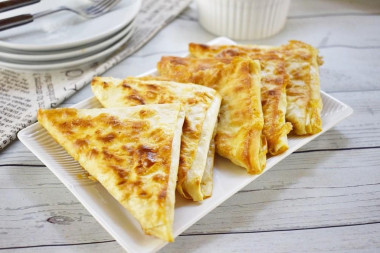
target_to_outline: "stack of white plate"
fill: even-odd
[[[65,68],[93,62],[106,57],[127,43],[134,31],[134,21],[141,5],[141,0],[123,0],[109,12],[99,17],[91,19],[86,19],[73,13],[67,11],[63,11],[45,16],[37,19],[33,22],[28,24],[3,31],[0,31],[0,66],[11,68],[27,70],[44,70]],[[1,19],[22,14],[30,13],[34,13],[56,7],[61,4],[72,7],[93,3],[88,0],[68,0],[64,1],[48,0],[42,0],[40,3],[17,9],[2,13]]]

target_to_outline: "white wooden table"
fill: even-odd
[[[321,86],[323,90],[353,107],[354,112],[352,116],[286,159],[210,213],[176,239],[175,243],[164,248],[162,252],[346,252],[380,252],[380,5],[380,1],[372,0],[353,1],[345,0],[293,0],[286,28],[277,36],[254,43],[271,44],[281,44],[290,39],[299,39],[318,47],[326,63],[321,68]],[[95,220],[57,178],[30,152],[17,140],[0,154],[0,252],[124,252],[113,239]],[[162,55],[185,54],[189,41],[206,42],[215,37],[202,29],[197,22],[196,8],[193,3],[189,9],[163,30],[142,49],[106,73],[107,76],[122,77],[139,74],[153,68]],[[91,96],[90,87],[85,87],[62,106],[68,106]]]

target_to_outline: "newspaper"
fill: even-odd
[[[115,65],[136,51],[152,38],[156,33],[171,21],[188,6],[191,0],[143,0],[140,12],[136,17],[135,30],[130,40],[116,52],[110,56],[98,62],[68,69],[63,69],[51,71],[25,71],[13,70],[0,67],[0,151],[15,139],[18,131],[28,126],[36,121],[36,113],[38,108],[50,108],[58,106],[62,102],[91,81],[94,76],[101,74]]]

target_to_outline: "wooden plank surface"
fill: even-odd
[[[259,232],[283,230],[288,230],[368,224],[380,222],[380,170],[377,169],[380,162],[377,148],[367,150],[351,150],[327,152],[321,151],[294,154],[279,164],[271,170],[221,205],[185,232],[185,234],[205,234],[239,232]],[[18,245],[21,238],[25,245],[43,244],[46,240],[64,244],[67,240],[77,243],[90,242],[94,237],[98,241],[111,240],[109,236],[97,223],[60,182],[44,167],[10,167],[4,166],[5,170],[12,170],[12,174],[5,175],[0,174],[6,181],[0,188],[2,205],[6,206],[1,212],[2,227],[0,233],[10,238],[1,245],[9,247]],[[355,157],[367,157],[366,166],[361,168],[363,161]],[[27,235],[36,233],[40,235],[36,238]]]
[[[326,63],[321,68],[321,86],[323,90],[354,108],[354,114],[283,161],[218,207],[190,228],[172,244],[164,248],[162,252],[366,252],[380,252],[380,246],[380,115],[380,1],[371,0],[359,1],[337,0],[293,0],[286,28],[279,34],[271,38],[250,43],[281,44],[290,39],[299,39],[319,47]],[[57,252],[123,252],[121,248],[47,168],[17,140],[0,154],[0,252]],[[185,53],[189,41],[206,42],[215,37],[202,29],[196,21],[196,7],[193,3],[188,10],[161,32],[141,50],[106,73],[107,76],[122,77],[139,74],[153,68],[162,55],[180,55]],[[92,95],[88,86],[66,101],[64,106],[72,105]]]

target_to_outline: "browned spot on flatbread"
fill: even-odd
[[[157,151],[154,149],[145,145],[139,145],[135,151],[136,156],[137,164],[135,168],[137,174],[140,175],[144,175],[149,173],[152,166],[157,163]]]
[[[146,109],[144,110],[140,110],[139,113],[140,118],[149,118],[155,115],[156,113],[156,111],[154,110],[150,110]]]
[[[167,195],[167,189],[165,188],[166,189],[162,189],[158,196],[158,201],[161,201],[165,199]]]
[[[232,57],[244,55],[245,54],[236,49],[227,49],[225,50],[224,50],[218,53],[216,56],[218,58]]]
[[[77,116],[77,110],[73,108],[65,108],[63,109],[45,110],[42,112],[39,111],[39,115],[41,112],[47,118],[52,118],[50,119],[57,118],[55,119],[69,118],[67,119],[73,118]]]
[[[152,99],[152,100],[157,98],[158,94],[154,91],[148,91],[147,90],[146,95],[148,99]]]
[[[201,132],[197,131],[196,127],[193,129],[189,120],[188,120],[186,116],[184,121],[183,128],[183,133],[186,133],[186,136],[189,138],[194,139],[198,139],[200,135],[200,133]],[[183,146],[183,143],[182,144]]]
[[[156,153],[148,151],[146,154],[146,160],[145,158],[143,166],[148,168],[154,165],[156,161]]]
[[[171,95],[167,95],[165,96],[161,96],[158,102],[159,104],[163,104],[172,103],[175,98]]]
[[[166,182],[166,178],[167,178],[166,176],[159,174],[157,174],[153,176],[153,181],[160,183]]]
[[[207,50],[211,47],[205,44],[198,44],[190,43],[191,45],[189,46],[195,45],[199,47],[203,50]]]
[[[154,90],[155,91],[159,90],[159,87],[157,85],[153,84],[146,84],[146,88],[149,90]]]
[[[145,130],[144,131],[148,129],[149,127],[149,122],[143,121],[130,121],[128,125],[132,128],[132,130],[137,131],[141,131]]]
[[[119,185],[121,185],[125,184],[129,181],[122,179],[115,185],[121,186]]]
[[[197,102],[197,101],[194,97],[190,97],[192,98],[189,98],[186,100],[187,104],[192,105],[196,104]]]
[[[99,154],[99,153],[96,148],[94,148],[90,150],[89,155],[88,155],[90,159],[97,157]]]
[[[132,88],[130,85],[129,86],[127,81],[123,81],[122,85],[121,86],[125,89],[132,90]]]
[[[270,96],[276,96],[278,94],[278,90],[270,90],[266,92],[268,93],[267,94]]]
[[[166,135],[162,129],[158,128],[150,132],[150,135],[154,142],[159,143],[163,142],[166,138],[167,135]]]
[[[136,104],[140,104],[141,105],[145,104],[144,100],[139,96],[134,94],[130,95],[129,95],[125,97],[127,100],[131,100],[135,102]]]
[[[176,57],[172,59],[173,63],[181,65],[187,65],[187,61],[182,58],[178,57]],[[171,59],[169,58],[163,57],[162,59]]]
[[[138,154],[138,155],[143,161],[144,168],[145,167],[151,167],[156,161],[156,153],[153,148],[151,148],[145,145],[140,145],[137,150]]]
[[[134,148],[131,146],[124,145],[120,148],[123,148],[121,149],[127,153],[125,154],[132,155],[134,151]]]
[[[151,194],[144,190],[140,190],[138,193],[139,197],[142,198],[150,198],[151,196]]]
[[[265,83],[277,85],[282,86],[284,82],[284,79],[281,77],[274,77],[276,78],[270,77],[264,77],[263,79],[262,77],[262,82]]]
[[[105,89],[109,87],[109,83],[108,83],[104,81],[102,83],[103,88]]]
[[[79,148],[83,148],[87,147],[89,143],[88,140],[82,139],[77,139],[76,141],[75,139],[74,145]]]
[[[116,134],[114,133],[110,133],[104,136],[98,136],[97,139],[98,140],[105,143],[109,143],[113,141],[116,137]]]
[[[92,127],[93,125],[90,119],[89,118],[87,119],[74,119],[71,123],[72,125],[76,127],[87,128]]]
[[[131,181],[131,185],[134,187],[141,187],[143,183],[141,182],[143,181],[137,180],[132,182]]]
[[[119,177],[123,178],[128,177],[130,173],[129,172],[126,168],[121,167],[117,165],[109,165],[110,168],[117,173]]]
[[[108,161],[112,161],[118,164],[122,162],[124,160],[111,153],[105,148],[103,148],[102,152],[104,160]]]

